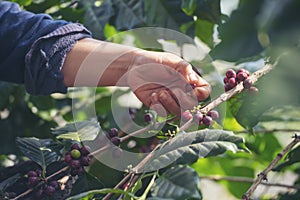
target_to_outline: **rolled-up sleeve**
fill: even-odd
[[[0,52],[0,80],[17,83],[24,83],[26,89],[30,94],[39,95],[46,95],[57,92],[64,93],[68,91],[63,82],[63,76],[61,72],[62,67],[67,54],[76,43],[80,39],[91,37],[91,33],[86,28],[80,24],[67,22],[63,20],[53,20],[49,15],[43,14],[35,14],[21,10],[17,4],[3,1],[5,2],[0,2],[0,41],[2,46]]]

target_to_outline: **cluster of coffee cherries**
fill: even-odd
[[[199,111],[194,112],[188,111],[183,112],[181,118],[182,116],[182,120],[186,122],[192,120],[199,125],[203,125],[208,126],[212,125],[213,121],[219,118],[219,114],[218,111],[214,110],[212,110],[207,113],[208,114],[204,114]]]
[[[112,156],[116,158],[117,158],[121,157],[122,151],[121,147],[120,149],[119,147],[121,143],[121,140],[119,136],[118,137],[118,132],[119,132],[117,128],[111,128],[107,133],[106,135],[107,137],[111,142],[114,146],[111,148],[113,148],[112,152]]]
[[[38,190],[35,191],[35,197],[38,199],[43,199],[41,198],[45,196],[49,197],[53,196],[55,193],[56,192],[61,190],[60,183],[54,180],[55,181],[47,182],[41,186]],[[28,186],[32,188],[36,186],[41,182],[43,181],[41,174],[41,170],[36,170],[34,171],[32,170],[27,173],[28,179]]]
[[[71,145],[71,150],[65,153],[65,162],[69,165],[71,169],[70,174],[73,176],[80,175],[84,174],[84,168],[85,166],[89,166],[90,158],[89,156],[90,152],[90,147],[86,146],[86,145],[81,147],[78,143],[75,143]]]
[[[228,91],[235,87],[238,84],[242,82],[245,89],[248,89],[252,87],[252,83],[250,79],[249,80],[250,72],[244,69],[240,69],[237,71],[236,71],[232,69],[228,69],[226,73],[226,77],[224,77],[223,81],[225,85],[224,87],[225,91]]]

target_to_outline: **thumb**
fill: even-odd
[[[191,86],[192,84],[193,90],[199,101],[204,100],[208,98],[211,92],[211,87],[207,81],[201,77],[201,75],[199,71],[194,67],[190,64],[188,62],[184,61],[185,62],[181,62],[177,67],[177,70],[187,81]]]

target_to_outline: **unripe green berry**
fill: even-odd
[[[81,152],[79,150],[75,149],[74,148],[71,152],[71,157],[75,159],[79,159],[81,156]]]

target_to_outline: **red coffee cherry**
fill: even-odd
[[[227,69],[226,76],[228,78],[233,78],[231,77],[235,78],[236,77],[236,73],[233,69],[229,69],[228,71]]]

